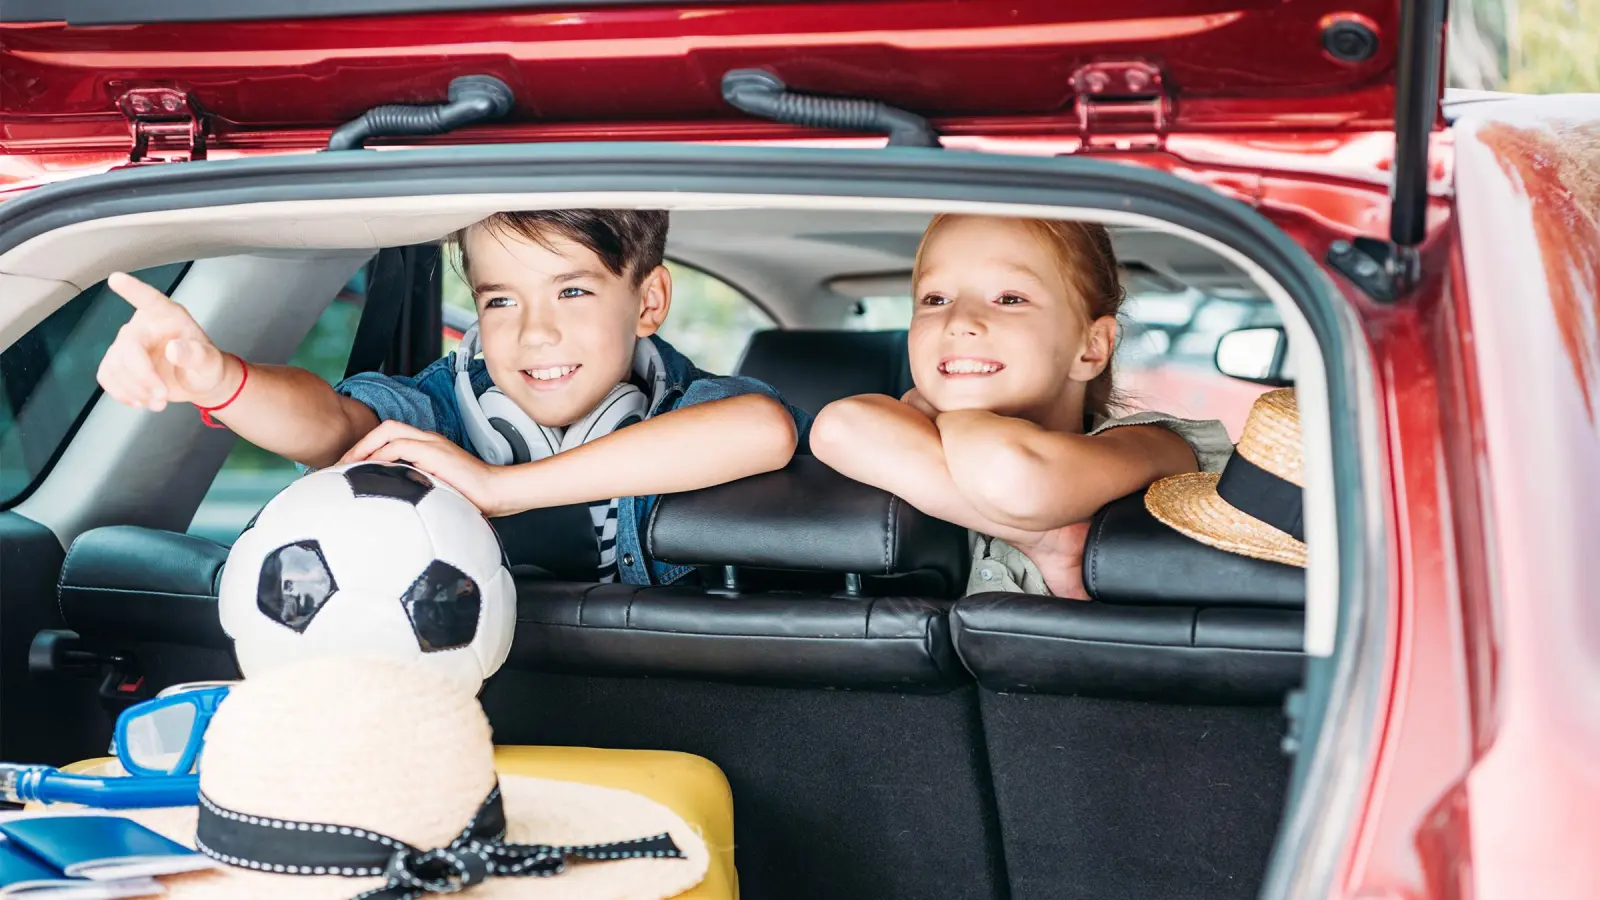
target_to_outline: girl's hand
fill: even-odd
[[[505,506],[498,483],[504,469],[483,462],[441,435],[392,420],[383,422],[354,445],[340,460],[340,464],[364,461],[407,463],[443,481],[467,497],[485,516],[492,517],[519,511]]]
[[[1083,555],[1090,522],[1085,521],[1067,525],[1050,531],[1034,533],[1031,539],[1012,540],[1012,544],[1029,558],[1038,568],[1045,581],[1046,586],[1053,595],[1067,599],[1090,600],[1083,582]]]
[[[920,394],[916,388],[912,388],[902,396],[901,401],[931,419],[937,418],[938,412]]]

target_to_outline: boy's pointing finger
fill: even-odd
[[[137,312],[167,312],[179,306],[163,293],[126,273],[113,273],[106,281],[111,290],[128,302]]]

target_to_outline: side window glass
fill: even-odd
[[[857,331],[906,330],[914,312],[913,297],[905,295],[877,295],[860,297],[850,306],[843,324],[844,330]]]
[[[441,275],[442,323],[442,351],[447,355],[457,348],[463,335],[477,319],[477,310],[471,289],[466,283],[460,270],[459,260],[447,248],[440,256],[442,271]]]
[[[673,281],[673,298],[667,319],[659,334],[702,369],[719,375],[732,372],[751,336],[757,331],[776,327],[775,321],[750,298],[731,285],[704,271],[668,260],[666,264]],[[443,310],[443,349],[447,354],[456,348],[462,335],[476,319],[476,309],[471,292],[456,266],[447,260],[444,264],[442,282]]]
[[[728,374],[733,371],[744,349],[755,332],[776,327],[776,322],[745,294],[710,273],[670,261],[666,264],[674,283],[672,307],[660,331],[661,336],[706,372]]]
[[[1215,367],[1215,353],[1218,342],[1228,331],[1256,324],[1274,324],[1279,320],[1269,299],[1218,297],[1194,289],[1178,293],[1129,297],[1123,308],[1121,345],[1118,350],[1115,382],[1128,411],[1155,410],[1186,418],[1221,420],[1233,440],[1237,441],[1252,403],[1268,387],[1227,376]]]
[[[132,307],[101,282],[80,293],[0,353],[0,509],[18,502],[47,473],[100,393],[97,377],[100,362],[122,325],[132,317]],[[178,263],[136,271],[133,275],[164,292],[171,292],[187,269],[188,263]]]
[[[293,462],[242,440],[237,440],[190,523],[189,533],[227,544],[232,542],[255,513],[301,473]],[[368,266],[356,273],[323,312],[288,363],[320,375],[331,384],[342,379],[365,298]]]

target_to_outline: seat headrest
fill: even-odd
[[[1083,575],[1085,588],[1093,599],[1128,604],[1174,604],[1194,606],[1255,606],[1303,608],[1305,603],[1305,571],[1300,568],[1229,553],[1194,540],[1163,524],[1147,511],[1142,491],[1107,504],[1093,517],[1084,552]]]
[[[939,595],[954,595],[964,587],[971,554],[965,529],[925,515],[887,492],[853,481],[811,457],[797,457],[784,469],[697,491],[662,496],[652,509],[647,526],[647,548],[653,559],[678,565],[747,567],[755,569],[805,571],[867,576],[934,575]]]
[[[757,378],[773,386],[788,401],[814,415],[831,401],[858,394],[877,393],[900,397],[913,386],[907,356],[905,331],[854,332],[846,331],[768,330],[754,333],[737,368],[737,374]]]

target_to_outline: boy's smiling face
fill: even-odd
[[[1023,418],[1052,429],[1079,430],[1085,385],[1108,364],[1115,339],[1115,319],[1088,320],[1085,303],[1065,276],[1061,259],[1022,221],[998,218],[954,216],[942,221],[925,240],[913,289],[915,305],[908,338],[909,362],[918,393],[938,411],[978,409]]]
[[[636,340],[656,333],[670,306],[671,281],[666,269],[658,266],[636,283],[633,272],[612,273],[595,252],[560,234],[546,233],[544,245],[503,228],[478,224],[462,237],[478,312],[485,365],[495,385],[536,422],[547,427],[566,427],[592,410],[617,384],[628,379]]]

